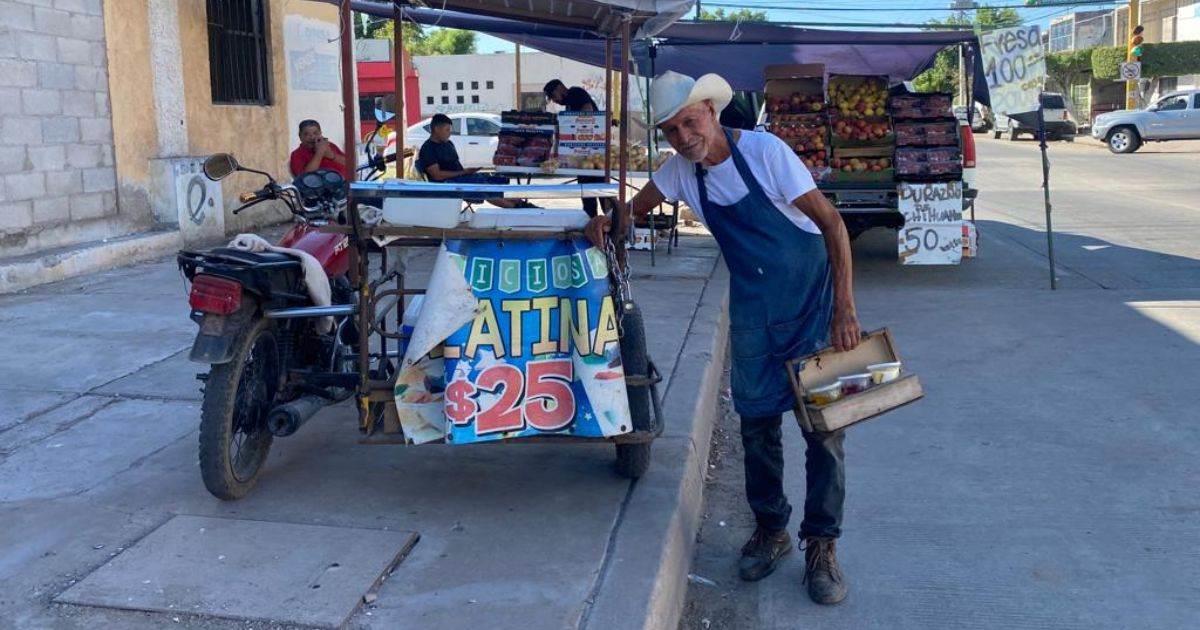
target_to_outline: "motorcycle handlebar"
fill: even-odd
[[[276,199],[282,200],[288,207],[291,213],[306,220],[318,219],[327,215],[336,215],[336,209],[307,210],[295,185],[291,184],[279,184],[267,175],[269,182],[262,188],[256,191],[244,193],[238,197],[242,205],[232,211],[234,215],[263,202]]]

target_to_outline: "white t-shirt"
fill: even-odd
[[[820,230],[812,220],[792,204],[795,199],[816,188],[813,178],[796,154],[778,137],[769,133],[742,130],[736,144],[750,170],[755,176],[766,195],[785,216],[801,229],[814,234],[820,234]],[[694,163],[678,154],[668,159],[653,175],[652,179],[659,191],[670,201],[683,200],[706,224],[696,179]],[[706,186],[710,202],[721,205],[733,205],[750,192],[738,172],[732,156],[715,166],[707,167]]]

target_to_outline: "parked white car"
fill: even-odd
[[[464,168],[487,167],[492,165],[501,126],[501,119],[499,115],[486,113],[461,113],[448,115],[453,123],[452,139]],[[431,117],[407,128],[405,144],[416,153],[430,136]],[[394,155],[395,149],[394,133],[389,136],[389,153]]]
[[[1113,153],[1132,153],[1149,141],[1157,142],[1175,140],[1200,139],[1200,89],[1168,94],[1144,110],[1123,110],[1100,115],[1095,118],[1091,133],[1093,138],[1104,141]]]
[[[1062,94],[1054,93],[1042,93],[1040,97],[1043,113],[1047,140],[1062,140],[1073,142],[1078,130],[1078,126]],[[1027,134],[1037,139],[1037,112],[1026,112],[1009,117],[998,113],[994,114],[993,138],[998,139],[1007,134],[1010,141],[1016,141],[1019,135]]]

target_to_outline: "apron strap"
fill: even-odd
[[[722,128],[727,140],[735,167],[748,191],[749,196],[757,196],[759,200],[768,206],[773,206],[738,148],[732,133],[728,128]],[[707,171],[702,162],[696,162],[694,171],[697,179],[699,196],[705,213],[709,213],[710,200],[707,193],[706,178]]]

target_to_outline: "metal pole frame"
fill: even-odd
[[[405,94],[406,82],[403,28],[403,9],[401,3],[395,3],[393,8],[394,36],[394,101],[396,110],[394,114],[396,137],[397,178],[403,178],[404,158],[407,124]]]
[[[1042,162],[1044,198],[1046,221],[1046,229],[1050,278],[1050,288],[1056,291],[1057,287],[1053,232],[1051,215],[1052,207],[1050,199],[1049,176],[1049,162],[1047,152],[1046,132],[1044,114],[1044,110],[1039,97],[1039,104],[1037,112],[1038,133]]]
[[[359,297],[357,320],[360,337],[358,351],[359,383],[357,390],[360,430],[369,433],[373,428],[370,414],[369,367],[370,363],[368,334],[370,330],[370,317],[367,306],[370,302],[369,270],[363,237],[360,232],[361,222],[350,185],[356,177],[356,170],[352,164],[347,170],[347,218],[352,228],[351,241],[351,279]],[[351,0],[343,0],[339,3],[340,41],[340,52],[344,135],[348,154],[357,155],[357,129],[354,75],[353,36]]]
[[[611,146],[612,140],[612,132],[611,134],[613,116],[612,105],[613,105],[612,88],[612,54],[613,44],[611,35],[605,39],[605,148],[607,152]],[[611,179],[611,163],[606,153],[605,166],[605,176],[606,180]]]
[[[620,207],[630,220],[628,224],[632,227],[632,210],[628,208],[627,199],[629,136],[629,117],[628,113],[630,73],[631,39],[631,20],[627,17],[622,23],[621,70],[621,80],[619,142],[618,154],[619,172],[619,185],[618,196]],[[651,245],[653,253],[653,243]]]

